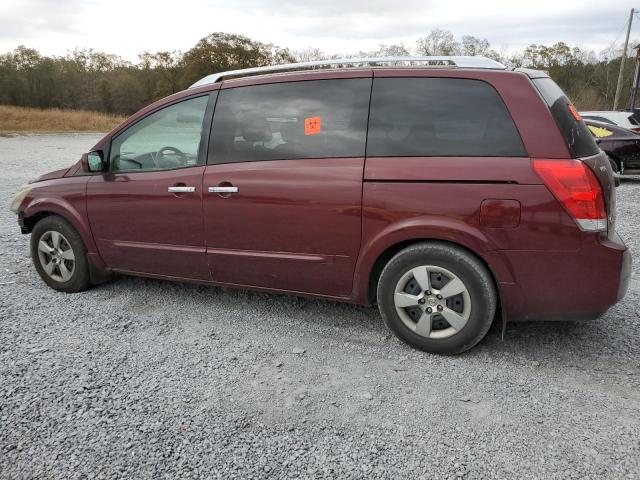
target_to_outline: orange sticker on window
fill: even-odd
[[[305,118],[304,125],[304,131],[305,135],[312,135],[321,133],[321,117],[317,116],[318,117],[311,117]]]
[[[569,110],[577,122],[581,120],[581,117],[575,106],[573,104],[569,104],[568,106]]]

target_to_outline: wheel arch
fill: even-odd
[[[23,212],[23,223],[25,227],[26,233],[30,233],[38,222],[45,218],[52,216],[59,216],[69,223],[79,234],[86,248],[91,283],[95,285],[106,281],[110,278],[110,274],[99,253],[95,244],[88,222],[85,217],[68,203],[63,201],[59,202],[48,200],[44,201],[34,202],[28,205]]]
[[[59,216],[68,222],[80,235],[84,243],[88,253],[97,253],[97,249],[89,226],[87,217],[68,202],[62,199],[35,199],[26,206],[22,212],[23,222],[27,230],[26,233],[30,233],[38,222],[44,218],[54,215]]]
[[[479,260],[487,269],[491,277],[498,296],[497,301],[500,306],[500,292],[499,283],[496,274],[487,259],[463,244],[447,240],[443,240],[436,238],[423,237],[407,239],[396,243],[386,248],[376,259],[369,273],[366,293],[368,303],[375,303],[377,286],[381,273],[387,263],[400,251],[412,245],[425,242],[442,244],[457,248]]]
[[[388,224],[380,230],[367,234],[367,224],[364,225],[362,244],[354,272],[354,280],[352,292],[352,302],[362,304],[371,304],[370,285],[378,280],[374,274],[380,274],[382,264],[403,248],[414,243],[426,241],[445,242],[463,249],[480,258],[492,274],[497,286],[501,282],[513,282],[513,275],[510,266],[491,238],[473,224],[457,219],[431,215],[423,215],[408,218]]]
[[[23,216],[23,233],[31,233],[33,230],[36,224],[46,217],[51,216],[56,214],[50,211],[44,210],[40,210],[42,211],[38,211],[27,217]]]

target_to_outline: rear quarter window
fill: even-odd
[[[373,85],[367,147],[367,156],[432,156],[527,157],[526,152],[519,134],[505,105],[498,93],[490,84],[478,80],[443,78],[375,78]]]
[[[594,155],[598,153],[599,149],[591,133],[584,122],[575,118],[569,109],[571,102],[561,89],[550,77],[532,79],[532,81],[547,104],[558,127],[561,131],[567,143],[567,145],[573,158],[586,157]]]

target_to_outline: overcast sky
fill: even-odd
[[[450,30],[457,36],[470,35],[488,39],[495,49],[510,51],[521,49],[532,43],[550,44],[559,41],[598,51],[624,40],[624,27],[631,7],[640,7],[640,0],[503,0],[398,0],[394,1],[372,0],[184,0],[179,1],[93,0],[0,0],[0,52],[6,52],[22,44],[48,54],[62,55],[76,47],[85,47],[117,54],[135,62],[140,51],[187,50],[207,34],[218,31],[243,34],[253,39],[297,50],[313,46],[333,54],[375,49],[381,43],[402,43],[410,49],[414,48],[416,39],[434,28]],[[636,18],[631,38],[640,38],[640,20]]]

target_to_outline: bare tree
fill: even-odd
[[[456,40],[452,32],[445,30],[437,29],[433,29],[430,33],[425,36],[418,39],[416,46],[418,54],[427,55],[452,55],[459,54],[461,50],[460,44]]]
[[[462,36],[462,44],[461,53],[464,55],[474,56],[477,55],[487,55],[490,49],[490,42],[486,39],[481,39],[474,36],[465,35],[467,36]]]
[[[309,47],[305,49],[298,51],[293,51],[292,54],[296,61],[300,62],[313,61],[325,60],[330,59],[340,58],[340,56],[335,54],[329,54],[323,51],[318,48],[313,47]]]
[[[392,56],[408,56],[410,53],[408,49],[404,45],[400,44],[380,44],[378,49],[370,54],[373,56],[379,57]]]

